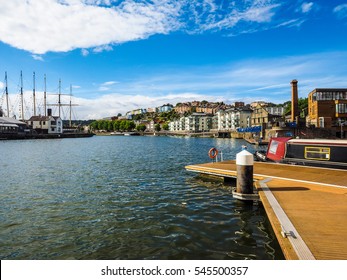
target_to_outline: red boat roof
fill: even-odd
[[[274,140],[278,142],[289,142],[287,141],[294,139],[291,137],[275,137],[270,139],[270,144],[272,140]]]
[[[291,139],[293,139],[290,137],[278,137],[274,138],[271,138],[268,146],[267,153],[267,158],[269,159],[277,162],[282,160],[285,156],[286,150],[286,143]]]

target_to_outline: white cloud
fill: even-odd
[[[253,1],[240,1],[235,4],[235,2],[228,2],[224,4],[228,7],[218,7],[215,5],[211,5],[211,1],[202,1],[202,3],[196,1],[192,1],[188,3],[186,9],[188,9],[190,16],[187,25],[196,32],[202,32],[208,30],[215,30],[232,29],[239,25],[240,33],[247,33],[247,30],[252,29],[247,25],[257,23],[267,23],[271,22],[276,10],[280,5],[278,4],[272,4],[272,1],[266,0],[255,0]]]
[[[104,46],[99,46],[94,48],[93,51],[95,53],[99,53],[105,51],[111,51],[113,50],[112,46],[108,45],[102,45]]]
[[[45,0],[35,1],[12,0],[3,2],[0,11],[0,41],[17,48],[25,50],[37,55],[41,55],[50,52],[65,52],[80,48],[83,56],[89,55],[91,51],[95,53],[112,50],[114,45],[136,40],[145,39],[154,34],[167,34],[178,30],[189,33],[199,33],[210,31],[228,30],[236,34],[254,32],[265,29],[278,27],[281,22],[289,22],[291,18],[274,18],[284,3],[278,4],[272,0],[258,0],[226,1],[218,5],[212,0],[125,0],[121,1],[107,0]],[[303,3],[303,10],[307,11],[311,9],[312,3]]]
[[[40,55],[32,54],[32,58],[35,60],[42,61],[44,61],[43,57]]]
[[[312,2],[304,2],[301,6],[301,12],[303,13],[307,13],[311,11],[314,5],[314,3]]]
[[[82,56],[88,56],[89,55],[89,51],[86,49],[82,49],[81,52]]]
[[[336,6],[333,10],[333,11],[337,16],[340,19],[346,18],[347,16],[347,4],[342,4],[338,6]]]
[[[117,83],[119,82],[113,81],[107,81],[109,82],[105,82],[101,85],[105,86],[109,86]]]
[[[5,86],[4,87],[4,83],[0,81],[0,89],[3,90]]]
[[[92,6],[91,1],[65,0],[66,1],[48,0],[32,1],[12,0],[2,2],[0,12],[0,40],[17,48],[26,50],[35,54],[43,54],[50,51],[57,52],[64,52],[79,48],[90,48],[135,40],[143,39],[153,34],[165,34],[176,28],[175,14],[179,8],[179,3],[172,4],[168,2],[153,1],[153,4],[137,3],[129,0],[125,1],[114,7],[96,6],[99,1],[94,1]]]
[[[299,19],[294,19],[283,22],[277,25],[279,26],[276,27],[299,27],[307,20],[303,19],[297,18]]]
[[[115,81],[109,81],[107,82],[102,83],[99,87],[99,91],[107,91],[111,89],[110,86],[111,86],[120,82]]]
[[[146,108],[144,109],[160,106],[167,103],[175,105],[179,102],[182,102],[196,100],[216,100],[216,96],[210,95],[204,95],[195,93],[189,93],[174,94],[170,94],[163,96],[158,96],[156,97],[144,95],[134,95],[112,94],[104,95],[94,100],[79,98],[75,100],[80,106],[78,109],[78,115],[84,116],[84,119],[98,119],[100,118],[114,116],[120,113],[124,114],[128,111],[140,108]]]

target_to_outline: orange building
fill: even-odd
[[[308,98],[308,111],[307,124],[310,125],[321,128],[337,128],[347,121],[347,88],[317,88],[309,93]]]

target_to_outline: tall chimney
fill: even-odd
[[[52,116],[52,109],[50,108],[47,109],[47,114],[48,116]]]
[[[291,83],[292,89],[292,93],[291,110],[291,122],[298,121],[299,114],[298,103],[298,89],[297,85],[298,81],[296,80],[292,80]]]

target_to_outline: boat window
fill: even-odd
[[[305,157],[306,159],[325,160],[330,160],[330,148],[326,147],[305,147]]]
[[[276,154],[278,147],[278,142],[273,140],[271,143],[269,150],[270,153],[272,154]]]

